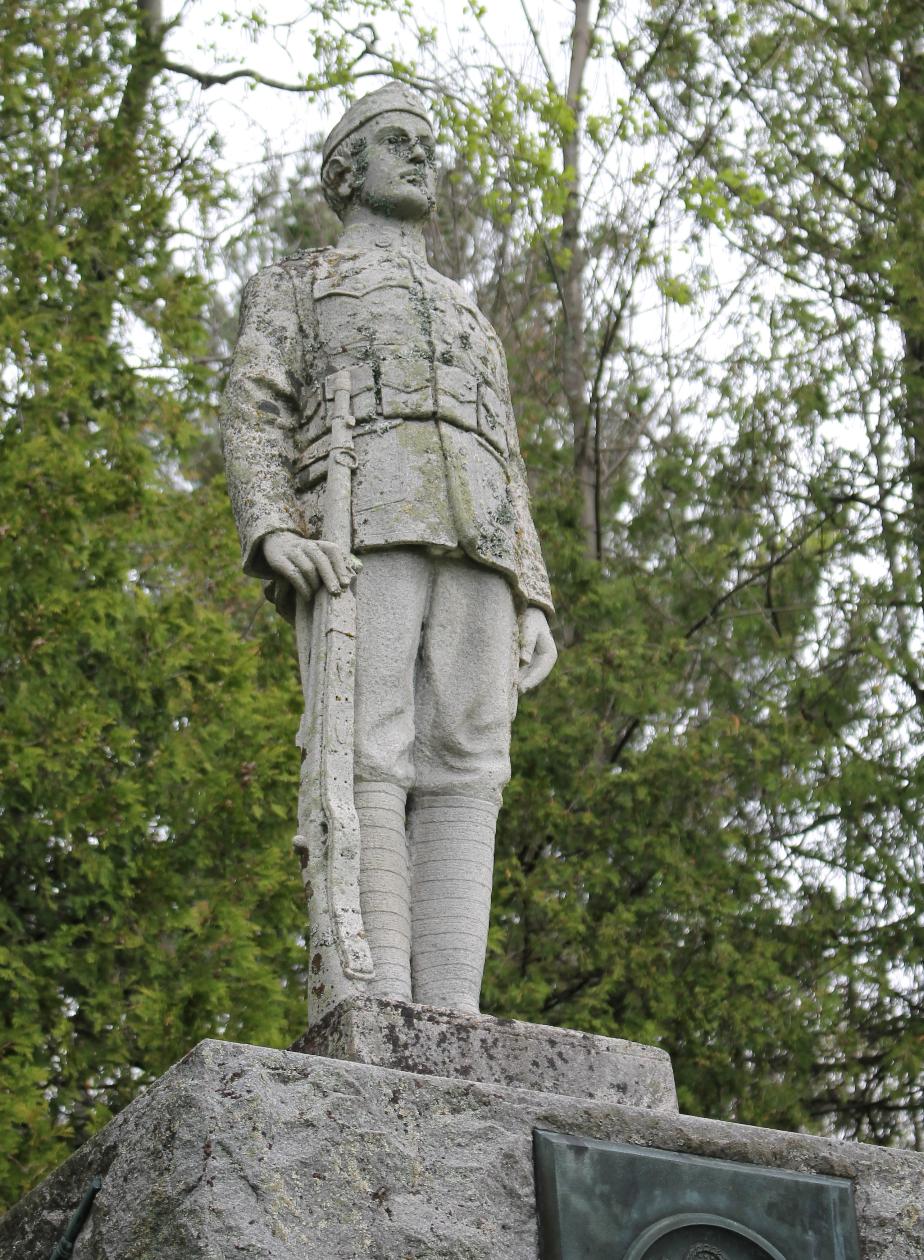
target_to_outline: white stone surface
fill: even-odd
[[[365,996],[343,1003],[290,1048],[306,1053],[425,1074],[597,1100],[605,1099],[641,1108],[677,1112],[678,1106],[670,1057],[664,1050],[624,1040],[477,1014],[471,1014]]]
[[[299,739],[304,750],[297,843],[308,898],[311,968],[309,1019],[315,1023],[340,1000],[365,991],[477,1011],[487,934],[495,817],[510,773],[509,743],[517,693],[541,682],[555,662],[549,584],[532,518],[502,344],[466,291],[428,265],[422,230],[435,205],[435,143],[423,100],[393,83],[352,105],[327,142],[322,173],[326,194],[345,224],[336,248],[302,251],[263,270],[248,282],[221,420],[227,478],[247,572],[269,580],[269,595],[296,622],[307,708]],[[364,799],[387,783],[407,794],[406,838],[379,824],[349,798],[354,782]],[[349,552],[362,556],[364,568],[354,579]]]
[[[863,1260],[924,1260],[924,1158],[920,1154],[737,1126],[620,1105],[476,1084],[233,1044],[204,1041],[0,1222],[0,1255],[5,1260],[46,1260],[93,1172],[103,1173],[103,1187],[73,1260],[428,1260],[537,1260],[537,1234],[532,1161],[532,1133],[535,1128],[852,1179],[855,1186]]]

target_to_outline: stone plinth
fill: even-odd
[[[913,1153],[732,1125],[614,1103],[467,1082],[248,1046],[206,1041],[189,1054],[0,1221],[0,1255],[5,1260],[47,1260],[92,1174],[100,1172],[104,1185],[74,1252],[74,1260],[443,1260],[536,1260],[538,1247],[532,1154],[534,1128],[851,1179],[855,1186],[862,1260],[924,1260],[924,1157]]]
[[[619,1039],[479,1015],[465,1015],[447,1010],[364,996],[342,1003],[290,1049],[294,1051],[413,1072],[571,1096],[620,1102],[636,1107],[677,1112],[678,1108],[670,1055],[659,1049]]]

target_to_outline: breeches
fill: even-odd
[[[362,570],[356,579],[357,633],[355,700],[355,777],[358,782],[389,782],[417,794],[448,794],[480,797],[498,804],[510,774],[510,729],[517,702],[518,630],[512,591],[505,577],[464,557],[433,555],[421,548],[399,547],[362,554]]]

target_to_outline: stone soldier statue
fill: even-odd
[[[548,581],[531,515],[501,342],[461,287],[430,267],[422,231],[435,206],[435,139],[420,97],[394,82],[354,103],[330,133],[323,150],[322,179],[326,197],[345,225],[336,248],[302,251],[260,271],[247,284],[222,421],[226,467],[246,573],[269,580],[268,594],[288,616],[297,597],[307,607],[318,589],[336,595],[355,581],[354,799],[360,834],[359,906],[375,970],[367,991],[380,996],[477,1013],[487,937],[496,818],[510,771],[509,742],[517,695],[545,678],[557,655],[546,617],[552,610]],[[330,454],[333,382],[347,379],[356,465],[352,488],[352,548],[361,564],[323,535],[324,482]]]

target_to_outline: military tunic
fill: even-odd
[[[337,248],[300,252],[259,272],[245,287],[239,336],[222,412],[222,434],[231,499],[241,539],[245,571],[259,577],[274,577],[262,556],[260,541],[273,530],[294,530],[310,538],[321,538],[324,477],[328,450],[332,374],[350,369],[357,463],[353,486],[353,550],[358,553],[409,545],[464,555],[506,576],[520,606],[532,604],[551,612],[549,585],[529,507],[528,492],[510,398],[503,350],[495,331],[458,284],[431,268],[421,250],[399,249],[348,229]]]

